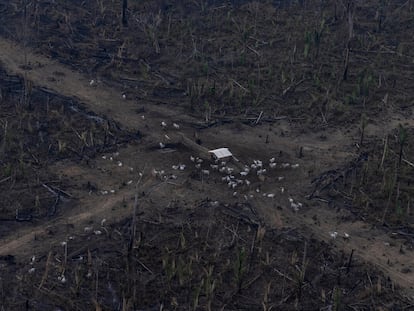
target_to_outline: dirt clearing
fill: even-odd
[[[146,1],[140,6],[132,4],[128,7],[129,29],[110,23],[120,20],[120,10],[111,3],[56,3],[48,7],[43,0],[23,6],[3,3],[0,63],[1,187],[2,204],[0,240],[2,303],[7,309],[100,310],[219,310],[293,310],[410,310],[414,294],[412,210],[412,94],[408,91],[411,69],[408,30],[398,29],[400,45],[394,48],[391,37],[398,14],[405,18],[404,6],[411,10],[410,2],[389,4],[377,9],[375,3],[355,1],[349,6],[300,4],[242,3],[187,3],[173,7],[159,1]],[[227,146],[237,159],[219,162],[209,158],[206,150]],[[10,39],[12,33],[20,34],[24,27],[26,36]],[[384,59],[388,57],[396,64],[393,70]],[[9,22],[23,18],[22,27]],[[218,33],[210,37],[205,25]]]

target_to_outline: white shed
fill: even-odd
[[[209,153],[211,154],[213,158],[217,160],[228,159],[232,157],[234,157],[228,148],[217,148],[219,149],[210,150]]]

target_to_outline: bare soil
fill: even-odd
[[[25,7],[11,1],[0,5],[2,30],[0,40],[1,88],[1,238],[0,242],[2,303],[6,310],[137,310],[240,309],[255,310],[410,310],[414,293],[411,196],[414,148],[412,142],[412,95],[410,91],[410,38],[412,2],[397,1],[381,6],[370,1],[354,1],[352,11],[334,2],[318,7],[311,1],[283,5],[266,2],[221,3],[187,2],[175,6],[153,0],[129,6],[129,28],[119,27],[119,5],[105,1],[89,3],[34,1]],[[206,159],[204,150],[226,146],[239,160],[223,164]],[[349,12],[353,17],[355,34],[344,48]],[[342,67],[345,53],[351,53],[348,66]],[[259,160],[267,171],[259,173]],[[240,174],[248,166],[247,177]]]

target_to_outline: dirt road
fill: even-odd
[[[0,38],[0,61],[9,72],[20,75],[33,82],[35,86],[43,87],[63,95],[77,98],[90,110],[96,113],[108,116],[129,129],[141,131],[145,137],[141,151],[145,153],[145,146],[156,144],[163,139],[165,133],[160,125],[161,121],[176,122],[182,125],[180,131],[190,138],[195,130],[185,124],[197,121],[176,108],[166,108],[140,102],[139,107],[144,106],[146,113],[145,121],[136,113],[138,106],[135,100],[122,98],[122,91],[101,85],[91,87],[89,78],[62,65],[51,59],[28,52],[27,57],[29,70],[24,69],[24,58],[18,45]],[[292,196],[303,202],[309,188],[310,178],[308,172],[317,173],[346,161],[356,152],[352,143],[358,135],[358,129],[352,129],[346,138],[340,131],[329,133],[326,139],[322,141],[312,134],[302,133],[287,121],[275,126],[270,136],[270,144],[264,143],[264,137],[269,136],[268,126],[249,127],[230,125],[207,129],[200,134],[205,145],[209,147],[228,145],[237,154],[245,153],[244,157],[270,157],[281,150],[293,158],[299,147],[307,147],[309,151],[301,164],[300,174],[287,179],[285,183],[291,183],[287,194],[280,197],[282,203],[287,207],[287,196]],[[317,238],[334,244],[338,249],[342,249],[349,253],[354,250],[357,257],[376,266],[389,275],[392,280],[404,287],[409,295],[414,297],[414,274],[404,272],[414,269],[410,251],[402,252],[400,246],[402,242],[397,239],[392,239],[380,230],[371,228],[360,222],[342,222],[336,211],[316,202],[307,202],[303,210],[296,213],[285,207],[281,213],[281,224],[277,217],[269,226],[291,226],[313,235]],[[67,223],[85,223],[91,219],[100,219],[109,213],[112,207],[127,197],[133,196],[135,189],[127,189],[109,198],[105,197],[100,201],[86,197],[79,198],[86,210],[80,214],[76,209],[51,222],[50,225],[57,226]],[[44,233],[44,224],[40,227],[15,233],[0,241],[0,255],[12,253],[29,254],[32,250],[31,244],[36,236]],[[384,129],[392,129],[397,123],[413,122],[408,118],[401,116],[392,116],[368,128],[369,135],[383,133]],[[256,207],[263,219],[271,222],[272,207],[262,200],[255,200]],[[347,232],[351,238],[344,240],[340,238],[332,240],[329,231]],[[129,216],[132,210],[126,210],[117,216],[121,218]],[[288,134],[283,137],[277,134],[281,129]],[[161,184],[159,189],[166,189],[171,185]],[[166,159],[162,165],[171,165],[171,160]],[[209,185],[213,188],[220,192],[220,186]],[[315,224],[313,215],[317,215],[319,222]],[[147,151],[146,157],[152,157],[151,152]],[[150,181],[145,187],[152,187]],[[172,136],[178,132],[171,131]]]

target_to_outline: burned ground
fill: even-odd
[[[192,208],[177,204],[167,209],[157,219],[143,210],[138,211],[139,219],[136,225],[136,238],[131,246],[131,219],[109,225],[105,224],[73,235],[50,249],[48,253],[36,257],[27,265],[17,264],[10,260],[6,267],[17,275],[7,287],[3,284],[5,295],[11,297],[4,306],[8,308],[23,308],[25,304],[36,310],[62,309],[79,310],[90,309],[97,305],[106,310],[118,310],[122,306],[127,309],[152,310],[166,309],[171,310],[191,309],[266,310],[272,308],[287,310],[296,309],[307,310],[348,307],[363,310],[376,309],[399,310],[408,305],[406,300],[394,291],[392,282],[386,277],[369,267],[356,263],[352,258],[352,254],[334,253],[328,244],[304,237],[294,229],[270,230],[241,218],[232,206],[214,206],[213,202],[205,201]],[[19,286],[20,282],[28,283],[23,288]]]
[[[409,310],[413,304],[412,221],[411,203],[413,159],[412,134],[412,14],[414,7],[412,1],[261,1],[182,1],[172,4],[168,1],[130,1],[127,28],[120,23],[121,4],[114,1],[0,1],[0,126],[1,305],[7,310],[161,310],[243,310]],[[228,146],[239,161],[224,163],[207,160],[205,150]]]

